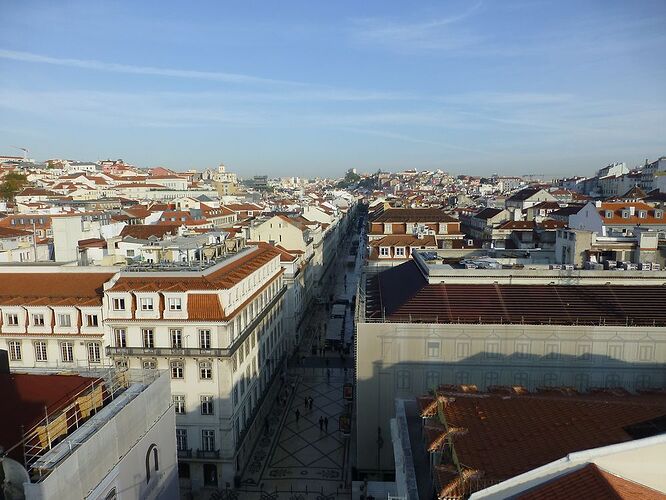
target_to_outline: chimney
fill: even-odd
[[[635,206],[629,206],[629,212],[631,216],[634,216],[635,214]]]

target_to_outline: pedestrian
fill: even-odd
[[[324,430],[323,429],[324,425],[324,419],[321,415],[319,421],[320,431]]]
[[[325,417],[324,419],[324,423],[325,431],[328,432],[328,417]]]
[[[300,416],[300,411],[297,409],[296,408],[295,414],[296,418],[296,422],[298,423]]]
[[[309,409],[312,410],[313,406],[313,398],[310,396],[308,399]]]
[[[327,380],[330,380],[330,369],[327,368],[326,374],[327,376]]]
[[[307,396],[305,397],[304,398],[304,405],[307,410],[308,406],[309,400]]]

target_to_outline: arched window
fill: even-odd
[[[150,482],[151,472],[156,472],[159,470],[158,449],[154,443],[149,446],[146,456],[145,460],[146,472],[146,483]],[[151,454],[152,456],[152,467],[151,464]]]

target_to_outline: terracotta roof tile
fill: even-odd
[[[98,306],[102,304],[103,284],[113,277],[115,273],[75,273],[0,273],[0,304],[7,305],[87,305]]]
[[[645,486],[621,478],[599,468],[594,464],[590,463],[583,467],[535,487],[522,494],[517,496],[517,500],[567,500],[573,498],[583,498],[589,500],[630,499],[653,500],[666,500],[666,495]]]
[[[224,319],[223,311],[217,294],[188,294],[187,301],[188,319],[191,320],[216,321],[220,321]]]

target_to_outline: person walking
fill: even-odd
[[[328,417],[325,417],[324,420],[324,424],[325,432],[328,432]]]
[[[320,416],[319,421],[320,431],[322,431],[324,427],[324,420],[323,416]]]
[[[313,398],[311,396],[308,398],[308,402],[309,408],[311,411],[313,408]]]
[[[330,381],[330,370],[328,367],[326,373],[327,377],[327,381]]]
[[[306,397],[304,397],[304,406],[307,410],[308,407],[309,399],[306,395]]]
[[[295,411],[296,423],[298,423],[300,416],[300,412],[297,408]]]

